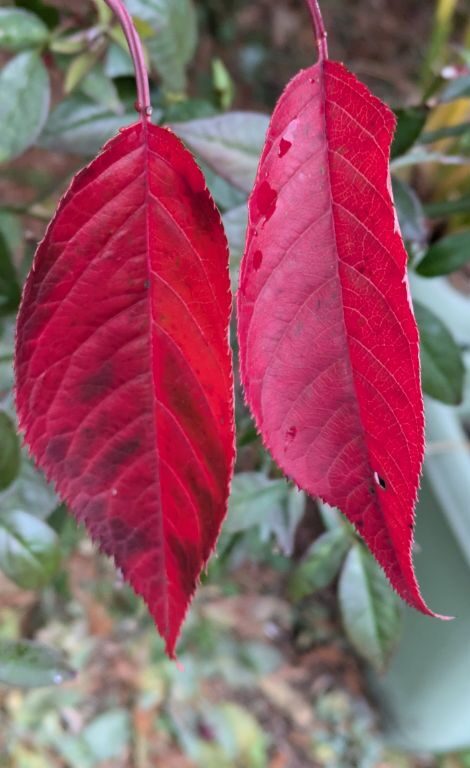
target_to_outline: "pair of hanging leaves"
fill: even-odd
[[[26,285],[18,321],[16,357],[17,404],[21,428],[36,460],[76,516],[146,602],[171,656],[200,572],[214,548],[225,513],[234,457],[233,382],[228,333],[231,308],[227,245],[219,215],[194,160],[170,131],[151,125],[145,117],[110,141],[98,157],[74,179],[39,247]],[[423,612],[430,613],[420,595],[411,560],[413,514],[423,456],[423,417],[417,335],[406,282],[406,258],[392,201],[388,163],[394,115],[341,65],[323,59],[290,82],[274,112],[249,205],[249,225],[237,305],[242,375],[246,396],[264,441],[276,461],[300,487],[340,508],[357,528],[401,597]]]

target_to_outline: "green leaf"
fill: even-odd
[[[115,709],[103,713],[99,715],[90,723],[86,727],[82,732],[81,736],[90,751],[98,762],[119,758],[130,742],[131,738],[131,725],[128,711],[124,709]]]
[[[25,456],[21,464],[20,472],[14,484],[0,495],[0,513],[17,509],[21,509],[42,520],[46,520],[57,506],[59,501],[51,486],[48,485],[42,473],[36,470],[30,461]]]
[[[56,27],[60,20],[60,14],[58,10],[49,4],[43,2],[43,0],[16,0],[15,5],[33,13],[41,19],[42,19],[49,29]]]
[[[350,641],[358,653],[365,658],[380,672],[384,669],[397,640],[400,629],[400,614],[398,602],[384,574],[371,555],[362,544],[357,543],[350,550],[341,572],[339,583],[339,602],[344,629]]]
[[[104,0],[93,0],[97,10],[99,24],[107,27],[112,22],[113,18],[113,13]]]
[[[47,41],[49,34],[48,28],[36,15],[17,8],[0,8],[0,49],[2,49],[14,52],[29,48],[40,47]]]
[[[259,527],[262,540],[267,540],[274,535],[283,551],[287,554],[292,552],[294,533],[304,509],[304,496],[295,489],[290,487],[284,479],[276,480],[271,479],[259,472],[242,472],[235,475],[232,484],[227,520],[224,525],[224,533],[232,534],[245,531],[255,527]]]
[[[426,221],[423,209],[419,199],[413,189],[407,184],[396,177],[392,177],[392,184],[393,194],[401,231],[404,240],[409,242],[424,243],[427,237],[427,230]]]
[[[0,491],[4,490],[13,483],[19,473],[21,457],[19,440],[17,436],[15,426],[9,417],[4,411],[0,411]]]
[[[24,640],[19,641],[0,641],[0,683],[16,687],[31,688],[54,685],[73,679],[75,672],[68,665],[61,654],[53,649],[35,642]]]
[[[189,98],[181,101],[170,102],[164,106],[162,117],[162,123],[182,122],[202,118],[211,117],[216,115],[220,112],[215,108],[213,104],[203,99],[193,99]]]
[[[416,268],[417,273],[425,277],[433,277],[451,273],[460,268],[470,260],[470,230],[467,230],[449,235],[432,244]]]
[[[161,78],[164,90],[170,95],[181,94],[186,91],[186,68],[195,53],[197,42],[197,21],[196,12],[192,0],[128,0],[127,7],[131,14],[148,23],[154,31],[154,36],[150,39],[146,39],[145,43],[151,60]]]
[[[420,143],[433,143],[442,139],[460,137],[470,133],[470,123],[467,122],[455,125],[448,126],[421,134],[420,139]]]
[[[49,45],[49,50],[53,52],[53,53],[62,54],[68,57],[77,54],[82,54],[90,47],[90,36],[91,30],[82,31],[73,33],[72,35],[57,36],[52,39]]]
[[[249,193],[253,184],[269,121],[268,116],[252,112],[230,112],[223,115],[181,123],[173,123],[171,127],[201,160],[219,175],[238,188]]]
[[[470,75],[465,75],[451,80],[441,93],[439,98],[443,102],[450,102],[454,100],[470,96]]]
[[[420,347],[422,382],[424,392],[434,398],[450,405],[458,405],[462,400],[464,376],[465,371],[460,350],[449,331],[439,318],[425,306],[415,301],[414,310],[420,333]]]
[[[106,142],[118,132],[119,128],[130,124],[136,120],[136,113],[132,110],[127,111],[122,115],[117,115],[111,112],[106,107],[94,103],[88,99],[77,94],[62,101],[51,114],[39,141],[40,145],[44,147],[86,156],[94,156]]]
[[[246,234],[248,213],[246,203],[226,212],[222,218],[229,245],[230,253],[230,272],[232,288],[235,292],[237,290],[240,264],[244,249]]]
[[[114,83],[105,73],[101,65],[98,64],[84,77],[80,84],[80,90],[94,102],[106,108],[111,112],[118,115],[122,115],[124,111],[124,107],[119,98],[118,92]]]
[[[0,569],[13,581],[19,586],[25,589],[39,589],[46,585],[56,573],[60,560],[60,556],[57,537],[54,531],[46,524],[29,513],[19,510],[0,513]]]
[[[5,317],[0,325],[0,391],[7,393],[12,390],[14,383],[13,361],[14,349],[15,325],[11,316]],[[4,493],[10,493],[9,489]],[[0,493],[0,498],[4,495]]]
[[[239,532],[265,523],[269,515],[284,502],[288,489],[288,485],[284,479],[274,480],[268,478],[260,472],[242,472],[236,474],[233,478],[229,503],[228,515],[224,527],[225,531],[231,533]]]
[[[34,143],[41,131],[46,121],[49,109],[50,95],[50,87],[48,75],[40,56],[35,52],[26,52],[18,55],[8,62],[0,73],[0,123],[1,127],[0,136],[0,163],[17,156]]]
[[[69,95],[75,90],[86,76],[93,68],[96,64],[97,58],[94,53],[87,51],[73,58],[70,63],[65,74],[64,87],[65,94]]]
[[[246,708],[231,702],[224,702],[207,714],[207,720],[227,758],[227,765],[237,765],[246,768],[264,768],[267,764],[267,740],[264,730],[255,718]],[[223,768],[223,762],[219,759],[213,764]],[[203,760],[199,765],[207,765]]]
[[[132,60],[128,52],[123,50],[120,45],[111,41],[106,54],[104,68],[105,73],[109,78],[124,77],[133,77],[134,71]]]
[[[423,106],[403,108],[395,110],[395,114],[397,119],[397,123],[391,150],[391,159],[395,158],[404,154],[411,148],[418,138],[425,124],[428,112],[427,108]]]
[[[330,584],[336,576],[351,542],[345,527],[341,527],[324,533],[315,541],[289,579],[288,587],[290,596],[294,601],[298,601],[320,589],[322,589]]]
[[[9,212],[0,209],[0,232],[10,255],[16,254],[21,247],[23,239],[23,233],[21,224],[18,216]]]
[[[426,147],[417,145],[404,155],[397,158],[391,161],[391,167],[393,171],[399,168],[428,163],[433,164],[448,165],[453,166],[466,165],[470,164],[470,157],[459,155],[452,155],[437,151],[429,151]]]
[[[322,522],[327,531],[336,530],[340,528],[343,528],[348,525],[342,515],[337,508],[331,506],[320,500],[317,500],[318,507],[322,520]]]
[[[444,201],[438,201],[433,203],[429,203],[424,206],[424,210],[427,216],[431,218],[436,218],[445,217],[457,214],[461,214],[470,213],[470,195],[455,199]]]
[[[0,223],[0,317],[16,311],[21,297],[21,291],[6,240],[3,235]]]
[[[244,204],[246,205],[247,194],[234,186],[215,172],[200,159],[198,163],[205,177],[206,183],[211,194],[218,207],[223,211],[229,210]]]
[[[218,103],[222,110],[228,110],[232,105],[235,94],[235,87],[232,79],[225,65],[221,59],[215,58],[212,62],[212,76],[214,89],[218,98]]]

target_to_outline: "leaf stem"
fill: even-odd
[[[321,12],[319,5],[318,0],[307,0],[308,5],[312,19],[314,28],[319,55],[319,60],[324,61],[328,59],[327,33],[325,29]]]
[[[121,0],[104,0],[116,16],[122,28],[128,44],[130,53],[133,61],[135,71],[137,91],[137,99],[136,108],[144,120],[149,120],[152,112],[150,101],[149,81],[142,44],[131,17],[125,6]]]

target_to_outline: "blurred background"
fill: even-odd
[[[169,662],[145,608],[122,581],[110,561],[99,554],[31,464],[17,437],[12,389],[14,321],[22,285],[37,244],[71,178],[121,126],[134,120],[135,86],[123,36],[102,0],[8,0],[0,5],[0,768],[469,768],[470,764],[470,394],[467,373],[470,345],[470,10],[468,0],[322,0],[331,57],[342,61],[395,110],[399,124],[392,149],[393,186],[400,224],[410,258],[410,281],[421,334],[421,362],[426,399],[427,443],[425,469],[418,507],[414,561],[425,598],[436,611],[457,616],[453,622],[438,622],[407,609],[395,598],[378,568],[339,512],[306,497],[287,482],[261,446],[237,385],[237,463],[227,523],[182,632],[178,664]],[[149,56],[155,121],[170,124],[196,154],[223,215],[230,244],[232,285],[235,292],[246,223],[246,205],[272,108],[290,77],[317,58],[307,7],[299,0],[204,0],[126,0]]]

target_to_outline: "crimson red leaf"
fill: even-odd
[[[17,402],[20,424],[35,458],[91,535],[116,562],[137,593],[145,599],[172,656],[179,630],[199,575],[214,546],[225,513],[234,452],[231,357],[228,342],[228,325],[231,305],[227,245],[219,217],[195,162],[172,132],[141,121],[123,130],[86,169],[79,173],[66,194],[38,250],[26,287],[19,315],[16,356]]]
[[[249,223],[238,302],[241,367],[246,396],[264,440],[279,465],[302,488],[342,510],[359,531],[401,597],[425,613],[431,613],[421,597],[413,569],[411,553],[415,503],[423,457],[423,407],[420,382],[418,335],[405,277],[406,257],[391,196],[389,153],[395,122],[392,112],[366,89],[342,64],[322,59],[314,66],[298,74],[283,93],[272,118],[249,205]]]

